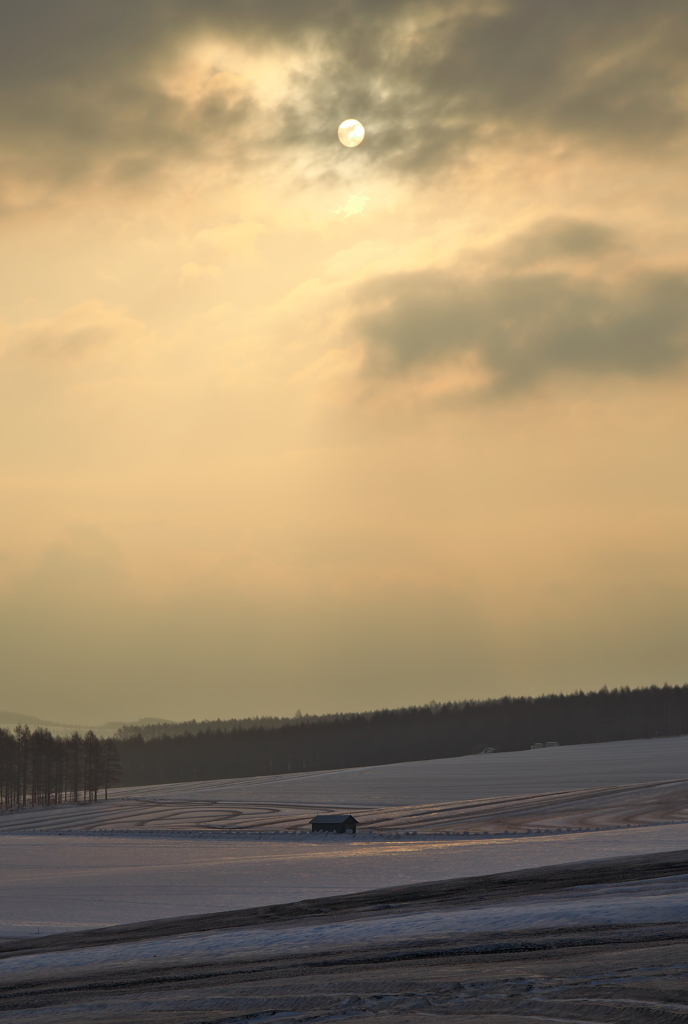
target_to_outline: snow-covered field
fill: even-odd
[[[565,747],[302,774],[116,789],[108,801],[31,810],[0,816],[0,831],[26,829],[183,830],[187,829],[280,830],[306,831],[310,818],[321,810],[343,810],[354,813],[364,829],[391,832],[500,832],[561,828],[599,828],[688,820],[688,737]]]
[[[117,790],[107,803],[40,809],[0,816],[0,935],[77,929],[250,907],[389,886],[618,856],[688,849],[688,737],[536,750],[277,777],[204,782]],[[357,837],[312,837],[304,834],[309,817],[319,809],[353,809],[368,828]],[[514,825],[524,834],[527,827],[602,827],[604,831],[497,838],[486,835]],[[473,832],[472,837],[438,839],[433,832]],[[263,838],[250,830],[293,830]],[[658,822],[651,827],[616,828],[626,823]],[[389,832],[376,838],[370,828]]]
[[[107,945],[103,947],[26,955],[0,961],[0,983],[9,976],[13,982],[34,979],[57,968],[87,977],[104,969],[156,967],[156,960],[164,959],[169,966],[239,959],[260,959],[371,945],[386,946],[481,932],[502,932],[617,924],[646,924],[688,921],[688,875],[615,885],[582,886],[554,898],[510,902],[478,909],[459,909],[390,915],[334,923],[242,928]]]
[[[513,839],[428,840],[354,840],[344,837],[303,838],[286,836],[265,841],[219,837],[173,838],[141,835],[136,837],[4,835],[0,844],[0,934],[7,936],[83,928],[243,908],[398,885],[628,855],[688,849],[688,824]]]
[[[610,926],[613,944],[622,934],[638,946],[639,966],[631,959],[620,984],[617,960],[608,956],[598,982],[605,1013],[615,984],[619,1005],[626,1008],[628,978],[638,978],[631,1002],[655,1010],[674,981],[673,963],[646,968],[658,935],[681,938],[688,924],[688,873],[655,878],[650,873],[619,884],[589,884],[553,890],[537,881],[527,895],[484,900],[472,884],[467,906],[442,898],[407,909],[374,896],[371,913],[355,913],[239,926],[160,937],[158,924],[146,929],[145,937],[83,947],[83,936],[53,940],[69,948],[24,953],[10,943],[13,938],[251,908],[404,885],[477,876],[640,855],[688,851],[688,737],[559,748],[258,779],[230,780],[119,790],[105,803],[21,812],[0,817],[0,938],[5,939],[5,958],[0,958],[0,994],[15,1019],[31,1023],[137,1019],[212,1020],[292,1007],[298,1021],[330,1003],[330,985],[341,985],[338,966],[321,995],[313,995],[309,956],[340,956],[345,964],[384,952],[391,978],[348,980],[338,1002],[356,1018],[359,1005],[381,1011],[387,1004],[423,1008],[443,999],[450,1010],[483,996],[481,1015],[497,1006],[513,1009],[513,977],[500,986],[467,977],[458,987],[424,977],[428,993],[406,990],[407,957],[419,948],[456,950],[456,942],[524,944],[556,942],[567,928],[585,951]],[[339,808],[355,811],[365,826],[358,836],[310,836],[305,830],[314,811]],[[503,968],[525,978],[520,999],[532,1002],[539,1020],[552,998],[552,985],[530,961]],[[579,999],[581,979],[590,1000],[589,969],[585,962],[560,984],[563,999]],[[267,972],[264,988],[241,990],[248,959],[252,974]],[[575,1004],[577,1019],[601,1019],[599,1007]],[[279,991],[272,988],[274,964],[288,965]],[[486,834],[514,827],[520,834],[507,837]],[[599,878],[598,868],[584,868],[584,879]]]
[[[543,749],[480,755],[321,772],[131,788],[119,792],[123,795],[185,800],[192,799],[238,800],[348,807],[398,806],[541,793],[625,784],[654,783],[668,780],[688,778],[688,736],[567,746]]]

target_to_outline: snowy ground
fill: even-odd
[[[288,924],[246,926],[160,936],[160,924],[145,929],[145,937],[83,948],[83,936],[36,940],[73,947],[22,953],[11,938],[267,906],[415,883],[466,878],[528,868],[569,872],[549,866],[583,863],[585,879],[594,877],[593,861],[688,850],[688,737],[490,755],[300,775],[118,790],[107,804],[67,806],[0,816],[0,938],[5,939],[5,959],[0,958],[0,1011],[25,1024],[153,1022],[161,1017],[177,1024],[243,1019],[274,1012],[306,1024],[314,1015],[360,1024],[361,1014],[399,1012],[407,1024],[431,1009],[486,1021],[499,1010],[521,1021],[538,1019],[652,1021],[681,1019],[688,1001],[684,965],[688,957],[688,873],[566,888],[554,893],[545,885],[526,896],[484,902],[471,882],[469,903],[461,907],[444,898],[400,910],[374,896],[372,913],[333,920],[320,916]],[[307,820],[315,811],[340,808],[354,811],[365,826],[357,838],[306,834]],[[463,941],[470,950],[494,948],[500,954],[466,964],[457,948]],[[313,961],[331,963],[331,973],[312,973]],[[561,943],[576,951],[562,966]],[[521,833],[507,838],[489,834],[508,828]],[[433,831],[474,833],[440,838]],[[413,957],[421,957],[410,988]]]
[[[114,933],[48,937],[4,946],[0,960],[0,1015],[22,1024],[155,1024],[162,1019],[171,1024],[223,1024],[288,1018],[293,1024],[371,1024],[421,1024],[429,1018],[521,1024],[543,1021],[616,1021],[625,1024],[679,1024],[688,1009],[688,865],[684,854],[664,855],[484,877],[473,884],[459,881],[318,901],[267,914],[222,915],[173,921],[166,934],[159,923]]]
[[[324,772],[111,790],[109,801],[30,810],[0,816],[0,831],[26,829],[182,830],[187,829],[292,830],[305,831],[312,816],[320,811],[343,810],[354,813],[365,830],[393,832],[500,832],[563,828],[599,828],[688,820],[688,737],[557,748]]]
[[[492,797],[510,796],[626,784],[651,783],[688,778],[688,736],[569,746],[339,770],[253,778],[130,788],[121,794],[170,799],[204,799],[262,801],[311,804],[321,802],[324,806],[365,807],[422,804]]]
[[[358,819],[360,835],[400,833],[429,834],[506,833],[564,829],[591,829],[688,821],[688,779],[668,782],[645,783],[521,796],[494,797],[441,803],[347,808]],[[187,799],[137,795],[113,797],[93,803],[31,809],[0,816],[0,832],[35,831],[81,831],[134,832],[224,831],[252,833],[281,832],[310,832],[310,818],[324,809],[322,805],[234,800]]]
[[[268,778],[216,781],[120,790],[106,803],[41,809],[0,816],[0,933],[4,936],[84,928],[278,903],[387,886],[624,855],[688,849],[688,737],[557,748]],[[354,810],[367,827],[357,839],[303,835],[312,813],[339,807]],[[605,831],[560,835],[524,835],[530,828],[602,827]],[[515,826],[520,838],[485,838],[476,833],[500,833]],[[437,839],[432,832],[473,832],[471,838]],[[262,838],[250,830],[275,831],[287,828],[297,832]],[[630,822],[654,827],[615,828]],[[370,829],[389,832],[375,839]],[[233,836],[226,828],[248,830]]]
[[[616,885],[580,886],[554,898],[515,901],[477,909],[459,909],[390,915],[334,923],[242,928],[115,944],[94,948],[32,954],[0,960],[0,984],[10,977],[14,983],[59,971],[79,973],[83,977],[100,973],[105,966],[108,970],[153,967],[163,958],[168,966],[242,959],[255,960],[306,954],[366,946],[397,946],[416,941],[436,940],[467,934],[621,924],[650,924],[666,922],[688,922],[688,874]]]
[[[425,840],[354,840],[344,837],[278,837],[264,842],[247,838],[140,836],[3,835],[0,845],[0,936],[52,932],[258,906],[397,885],[613,857],[688,849],[688,823],[600,832],[508,839]]]

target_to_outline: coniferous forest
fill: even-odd
[[[148,784],[344,768],[405,761],[459,756],[479,752],[488,747],[501,751],[525,750],[538,741],[574,744],[688,734],[688,686],[656,686],[640,689],[625,688],[568,694],[440,704],[355,714],[291,719],[286,724],[264,726],[250,723],[244,727],[222,728],[221,723],[212,723],[205,729],[195,721],[188,731],[171,735],[130,735],[117,741],[124,785]]]
[[[117,746],[114,740],[98,738],[91,730],[83,736],[76,732],[69,738],[55,737],[46,729],[31,730],[28,726],[19,726],[12,732],[0,728],[0,809],[8,810],[73,802],[98,800],[101,789],[106,800],[110,786],[119,780],[120,773]]]
[[[170,723],[170,735],[159,733],[163,725],[147,736],[148,727],[122,730],[115,739],[101,739],[92,731],[67,737],[54,736],[47,730],[19,726],[12,732],[0,728],[0,808],[5,810],[99,799],[116,785],[139,785],[332,769],[467,755],[491,748],[500,751],[527,749],[534,743],[557,742],[562,745],[688,734],[688,685],[632,689],[627,688],[567,694],[439,704],[371,712],[276,719],[199,723]]]

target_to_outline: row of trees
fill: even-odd
[[[643,689],[602,690],[584,693],[445,704],[311,719],[294,719],[279,728],[258,726],[227,731],[221,728],[189,731],[180,735],[160,735],[147,739],[140,735],[117,741],[122,767],[122,784],[129,785],[163,783],[331,769],[457,756],[478,752],[489,746],[501,751],[528,749],[533,743],[554,740],[562,744],[571,744],[688,734],[688,686],[655,686]]]
[[[688,686],[653,688],[602,690],[585,693],[446,704],[317,717],[299,715],[278,726],[272,721],[237,727],[192,728],[180,734],[101,739],[91,731],[66,738],[53,736],[48,730],[19,726],[12,732],[0,729],[0,808],[9,809],[97,799],[115,784],[139,785],[332,769],[466,755],[489,747],[503,751],[526,749],[536,742],[554,741],[570,744],[688,734]]]
[[[140,737],[146,740],[169,736],[204,733],[211,731],[232,732],[259,728],[269,730],[281,728],[287,725],[349,720],[363,716],[368,716],[374,712],[357,713],[353,712],[318,715],[310,715],[297,711],[294,716],[256,716],[248,718],[241,718],[206,720],[198,721],[194,719],[181,722],[171,722],[163,721],[145,724],[125,724],[118,728],[114,735],[117,740],[126,740],[136,737]]]
[[[7,810],[72,802],[97,800],[102,789],[107,800],[108,789],[120,779],[120,765],[117,745],[113,739],[101,739],[91,731],[82,736],[77,732],[68,737],[53,736],[48,730],[39,728],[32,731],[28,726],[17,726],[13,732],[0,728],[0,808]]]

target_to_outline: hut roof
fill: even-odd
[[[358,824],[357,820],[350,814],[320,814],[322,815],[317,815],[311,820],[311,824],[341,824],[351,822]]]

